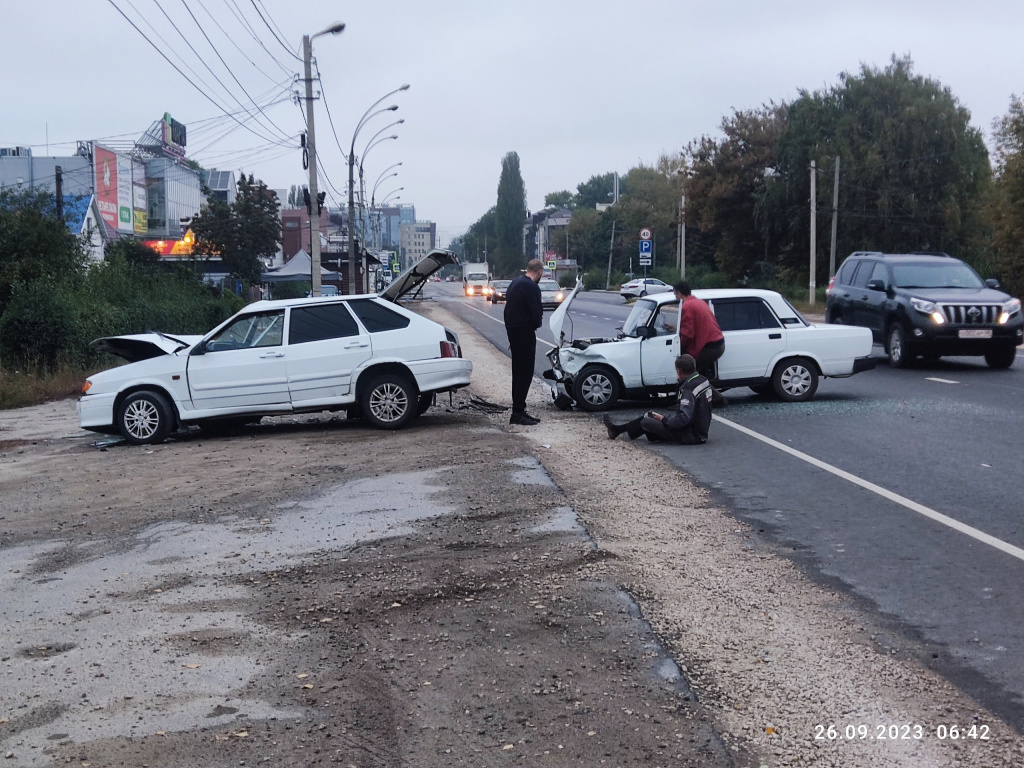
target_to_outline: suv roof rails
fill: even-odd
[[[879,251],[855,251],[851,253],[847,258],[855,257],[870,256],[880,256],[885,255]]]
[[[938,257],[953,258],[948,254],[944,252],[936,251],[912,251],[907,254],[910,255],[914,255],[931,256]]]

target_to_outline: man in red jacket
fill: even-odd
[[[691,355],[696,362],[696,370],[711,381],[714,377],[713,364],[723,355],[725,347],[724,337],[715,317],[707,303],[693,296],[688,282],[680,281],[673,286],[675,296],[681,301],[680,322],[679,332],[681,341],[682,353]],[[728,404],[728,400],[716,389],[712,387],[712,407],[721,407]]]

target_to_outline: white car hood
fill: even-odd
[[[179,350],[191,347],[200,341],[204,336],[192,335],[172,336],[154,332],[148,333],[99,338],[89,344],[94,350],[111,354],[122,358],[131,363],[173,353]]]
[[[556,342],[560,347],[563,342],[562,331],[564,322],[570,305],[576,294],[582,290],[583,285],[582,280],[578,279],[572,291],[553,312],[549,320],[549,327]]]

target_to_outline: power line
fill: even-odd
[[[283,71],[290,74],[295,73],[284,66],[265,46],[262,40],[256,33],[242,11],[238,6],[236,0],[224,0],[225,4],[229,10],[242,25],[254,40]]]
[[[252,4],[263,22],[271,32],[274,37],[288,53],[301,62],[302,58],[293,51],[289,49],[275,30],[268,22],[267,19],[261,11],[255,0],[252,0]],[[267,12],[267,16],[270,16],[269,12]],[[266,11],[265,5],[263,10]],[[276,22],[274,26],[276,27]]]

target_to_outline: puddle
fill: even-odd
[[[0,628],[0,713],[7,713],[14,733],[4,745],[16,754],[4,766],[42,766],[51,764],[44,751],[56,732],[76,742],[196,730],[240,717],[295,719],[302,713],[253,698],[232,698],[265,671],[262,660],[275,658],[278,648],[301,644],[301,638],[275,633],[250,619],[247,611],[264,573],[298,565],[315,553],[344,550],[355,544],[411,532],[416,521],[453,512],[431,500],[439,485],[440,470],[392,475],[336,485],[323,495],[280,505],[274,518],[260,521],[234,518],[194,525],[171,521],[146,528],[123,551],[89,559],[40,577],[38,562],[67,543],[53,542],[0,549]],[[232,638],[214,653],[193,651],[180,641],[191,634]],[[55,705],[50,719],[18,733],[18,720],[44,703]],[[250,577],[252,586],[233,584],[240,575]]]
[[[551,533],[572,533],[589,538],[588,534],[580,523],[574,509],[570,507],[562,506],[554,509],[550,519],[532,528],[530,532],[536,534]]]

